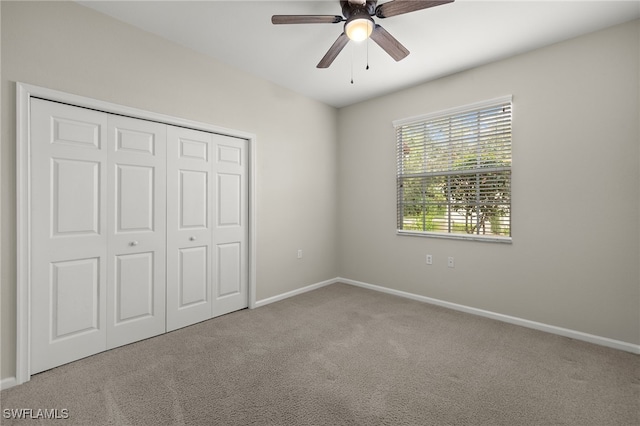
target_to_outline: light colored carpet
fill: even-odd
[[[147,340],[109,351],[33,376],[29,383],[1,392],[2,408],[68,409],[69,419],[54,422],[63,425],[490,425],[640,425],[640,356],[342,284],[336,284],[250,311],[237,312]],[[39,423],[34,421],[0,419],[3,426]]]

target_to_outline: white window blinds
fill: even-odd
[[[462,236],[478,238],[495,237],[508,240],[511,234],[511,96],[455,109],[394,122],[397,141],[397,228],[400,233],[415,233],[440,236]]]

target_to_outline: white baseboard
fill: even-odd
[[[254,302],[256,308],[270,304],[291,297],[326,286],[340,281],[336,278],[324,281],[313,284],[294,290],[271,297]]]
[[[630,343],[559,327],[506,315],[440,300],[367,283],[339,277],[332,281],[369,289],[443,307],[476,315],[549,333],[571,338],[636,354],[640,354],[640,345]]]
[[[15,377],[9,377],[0,380],[0,390],[3,390],[11,388],[17,385],[17,382]]]

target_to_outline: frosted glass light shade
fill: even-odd
[[[373,22],[371,19],[363,18],[359,18],[348,21],[345,26],[345,33],[351,40],[356,41],[362,41],[368,38],[371,34],[373,30]]]

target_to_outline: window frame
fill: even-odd
[[[491,108],[508,103],[511,104],[511,137],[508,145],[512,147],[513,137],[513,95],[508,95],[500,97],[491,99],[416,116],[409,117],[392,121],[395,130],[396,158],[396,234],[402,236],[412,236],[434,238],[492,242],[505,243],[513,243],[513,236],[512,183],[513,178],[512,171],[512,162],[510,163],[509,170],[510,176],[509,181],[510,185],[509,198],[510,202],[509,207],[509,236],[455,233],[451,232],[442,232],[398,229],[400,225],[399,216],[401,200],[398,185],[398,181],[401,176],[398,154],[398,146],[399,140],[398,135],[399,127],[422,124],[439,119],[450,118],[461,115]],[[442,175],[448,174],[443,172]],[[513,158],[511,151],[511,159]]]

